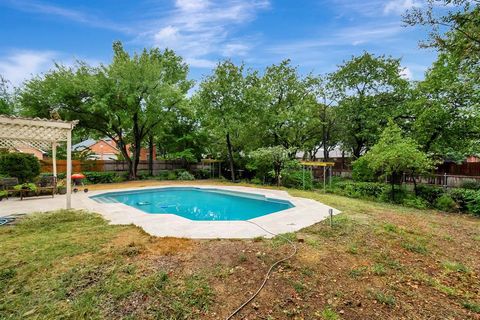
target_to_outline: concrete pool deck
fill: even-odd
[[[154,187],[95,190],[88,193],[78,193],[72,195],[72,208],[77,209],[83,209],[100,214],[112,224],[133,224],[143,229],[148,233],[155,236],[163,237],[167,236],[200,239],[230,238],[235,239],[241,239],[259,237],[271,237],[273,236],[255,225],[245,221],[194,221],[172,214],[149,214],[122,203],[100,203],[90,199],[91,196],[111,192],[179,187],[212,188],[225,190],[258,194],[271,198],[290,201],[295,207],[248,220],[261,226],[271,232],[276,234],[296,231],[326,219],[329,215],[329,209],[333,209],[334,215],[340,212],[315,200],[290,196],[286,191],[236,186],[211,185],[203,184],[199,185],[193,184],[152,186]],[[26,198],[22,201],[16,198],[0,201],[0,217],[16,214],[51,211],[65,208],[65,195],[56,195],[53,199],[49,197]]]

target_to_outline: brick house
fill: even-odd
[[[117,160],[122,158],[121,151],[117,147],[116,143],[112,139],[108,138],[104,138],[98,140],[88,139],[72,146],[72,151],[82,151],[88,149],[92,152],[91,159],[106,160]],[[141,148],[140,153],[140,160],[148,160],[149,154],[149,150],[146,148]],[[154,147],[153,159],[156,159],[156,151]],[[129,146],[126,146],[130,156],[132,156]]]

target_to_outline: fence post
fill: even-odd
[[[447,189],[448,187],[447,177],[447,173],[444,173],[444,188]]]

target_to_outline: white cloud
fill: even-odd
[[[404,79],[409,80],[413,80],[413,74],[411,70],[409,69],[411,68],[406,67],[401,70],[400,74]]]
[[[413,0],[390,0],[384,7],[384,14],[392,14],[390,13],[398,14],[402,14],[406,12],[409,9],[421,7],[422,5],[419,1]]]
[[[7,79],[15,86],[21,85],[24,80],[31,78],[31,77],[47,70],[52,67],[54,58],[55,58],[59,55],[55,52],[51,51],[18,51],[12,53],[4,58],[0,59],[0,74],[6,79]]]
[[[209,57],[213,55],[232,56],[245,56],[253,45],[247,43],[253,39],[249,36],[232,41],[231,37],[237,27],[254,20],[259,11],[269,7],[269,0],[228,0],[215,2],[206,0],[176,0],[174,9],[163,18],[152,22],[148,29],[142,36],[155,46],[163,48],[167,47],[173,49],[185,57],[187,61],[193,62],[195,66],[211,68],[212,64]]]
[[[84,12],[83,11],[66,8],[38,1],[14,0],[6,0],[4,4],[6,5],[22,11],[29,12],[58,17],[93,27],[113,30],[119,32],[130,33],[133,31],[126,26],[115,23],[103,17],[98,17],[90,13]]]
[[[359,26],[345,27],[329,33],[325,33],[325,36],[313,37],[307,39],[296,41],[291,41],[287,43],[271,46],[268,51],[286,56],[293,56],[300,52],[308,51],[312,52],[322,50],[326,48],[334,48],[354,46],[376,43],[380,41],[386,42],[406,30],[396,23],[387,23],[385,24],[365,25]]]
[[[251,46],[245,43],[240,43],[236,42],[238,43],[229,43],[225,44],[223,49],[222,51],[222,55],[226,57],[237,56],[243,56],[247,55],[251,48]]]

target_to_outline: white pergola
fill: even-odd
[[[52,149],[53,176],[57,177],[56,154],[56,150],[57,144],[66,141],[67,146],[67,158],[66,187],[67,191],[66,196],[66,208],[71,209],[71,180],[72,170],[71,147],[71,134],[72,130],[79,121],[68,121],[33,118],[29,118],[5,116],[0,115],[0,148],[13,149],[22,148],[34,148],[44,150]]]

